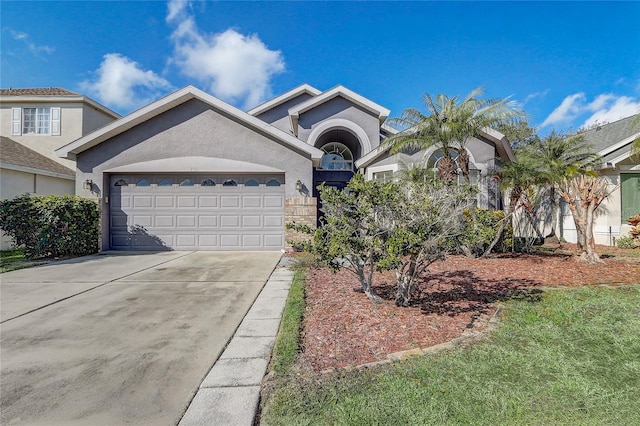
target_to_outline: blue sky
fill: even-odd
[[[421,94],[464,95],[482,85],[488,98],[513,97],[529,115],[529,122],[544,134],[553,129],[568,130],[599,122],[610,122],[640,112],[640,2],[293,2],[63,1],[25,2],[2,0],[1,15],[0,86],[5,87],[62,87],[86,94],[123,115],[189,83],[245,110],[305,82],[323,91],[340,84],[390,109],[396,117],[406,108],[422,108]]]

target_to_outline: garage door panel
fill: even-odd
[[[170,195],[160,195],[155,197],[156,208],[173,208],[174,206],[175,197]]]
[[[218,226],[218,216],[212,215],[199,215],[198,218],[198,224],[200,228],[217,228]]]
[[[188,196],[178,196],[177,199],[177,207],[180,208],[192,208],[196,206],[196,196],[192,195]]]
[[[220,250],[257,249],[280,249],[284,247],[284,187],[268,187],[264,184],[269,180],[259,176],[235,177],[238,186],[222,186],[229,177],[191,175],[120,175],[111,177],[110,210],[110,245],[112,249],[154,250],[170,248],[178,250]],[[175,183],[190,179],[196,185],[180,186]],[[217,184],[204,186],[199,185],[206,179],[213,179]],[[150,185],[141,186],[131,185],[145,178]],[[242,186],[250,179],[254,179],[260,185]],[[115,187],[116,179],[124,179],[128,184]],[[173,186],[163,186],[159,183],[164,180],[174,182]]]
[[[194,215],[178,215],[177,218],[177,225],[179,228],[188,227],[196,227],[196,216]]]
[[[284,207],[284,197],[282,196],[264,196],[264,206],[267,208],[280,208]]]
[[[234,196],[226,195],[220,197],[220,204],[222,208],[236,208],[240,206],[240,196]]]

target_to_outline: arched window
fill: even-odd
[[[136,182],[136,186],[141,187],[145,187],[150,186],[150,181],[144,178],[142,179],[141,179]]]
[[[237,182],[235,180],[229,179],[223,183],[223,186],[237,186]]]
[[[245,186],[255,187],[259,186],[259,184],[256,180],[252,179],[251,179],[244,183]]]
[[[206,179],[202,181],[201,186],[214,186],[216,185],[214,181],[211,179]]]
[[[123,179],[118,179],[114,184],[114,186],[118,187],[121,186],[126,186],[128,185],[126,181]]]
[[[439,149],[431,154],[427,163],[427,169],[437,169],[440,162],[444,156],[443,152]],[[457,169],[459,167],[457,160],[459,154],[457,150],[449,148],[448,152],[450,158],[454,160]]]
[[[267,187],[277,187],[281,186],[281,184],[278,180],[274,179],[270,179],[266,184]]]
[[[338,142],[331,142],[324,145],[321,149],[325,154],[322,157],[319,169],[326,170],[346,170],[350,171],[353,170],[353,155],[347,146]]]
[[[170,179],[164,178],[166,179],[163,179],[156,185],[161,186],[172,186],[172,181]]]
[[[184,179],[180,184],[180,186],[193,186],[194,184],[192,180],[190,179]]]

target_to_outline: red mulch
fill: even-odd
[[[614,260],[605,258],[605,263],[593,266],[577,262],[570,255],[554,254],[519,255],[503,255],[485,259],[473,259],[460,256],[449,256],[446,261],[433,264],[413,295],[411,307],[397,308],[393,302],[395,296],[394,275],[388,272],[377,274],[374,280],[374,291],[386,300],[381,304],[374,304],[360,291],[357,279],[346,270],[335,274],[323,269],[310,270],[307,280],[307,305],[303,327],[303,344],[302,362],[318,372],[325,369],[357,365],[384,359],[390,353],[418,347],[422,348],[445,342],[461,335],[466,329],[483,329],[487,317],[495,312],[494,302],[511,297],[522,297],[535,299],[543,286],[576,286],[606,284],[628,284],[640,282],[640,259]]]

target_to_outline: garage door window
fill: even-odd
[[[193,186],[194,184],[192,180],[190,179],[184,179],[180,184],[180,186]]]
[[[278,180],[274,179],[270,179],[266,184],[267,187],[279,187],[281,184]]]
[[[172,186],[172,181],[168,179],[163,179],[156,185],[161,186]]]
[[[123,186],[127,186],[127,182],[121,178],[114,183],[114,186],[118,187]]]
[[[214,181],[211,179],[206,179],[202,181],[201,186],[214,186],[216,185]]]
[[[136,186],[142,187],[146,187],[150,186],[150,182],[146,179],[141,179],[137,181]]]
[[[230,187],[232,186],[233,187],[237,186],[237,182],[231,179],[227,180],[223,183],[223,186]]]
[[[246,182],[245,181],[245,186],[250,187],[255,187],[259,186],[259,184],[256,180],[252,179],[251,179]]]

